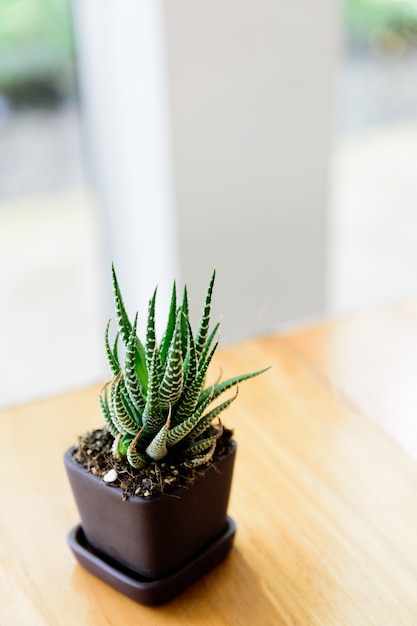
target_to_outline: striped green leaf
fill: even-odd
[[[202,439],[188,446],[184,452],[184,456],[190,457],[199,455],[207,450],[207,449],[212,448],[214,442],[218,439],[218,435],[212,435],[212,436]]]
[[[203,311],[197,335],[195,340],[196,346],[196,350],[199,358],[203,352],[207,337],[210,323],[211,306],[213,290],[216,272],[215,269],[212,274],[208,289],[206,294],[204,310]]]
[[[137,426],[137,430],[141,429],[143,425],[142,422],[142,410],[138,411],[133,405],[131,401],[125,385],[123,385],[121,391],[122,400],[126,410],[129,414],[132,419],[136,422]]]
[[[186,322],[188,327],[188,351],[186,357],[184,361],[184,379],[183,392],[181,402],[184,397],[184,392],[190,388],[194,381],[198,373],[198,362],[194,339],[193,336],[189,320],[190,319],[186,318]]]
[[[208,413],[204,415],[197,425],[193,429],[190,433],[190,439],[195,440],[198,436],[202,435],[205,431],[212,423],[214,419],[218,417],[220,413],[226,409],[236,398],[238,394],[237,390],[235,395],[214,408]],[[211,403],[212,399],[207,403],[207,405]]]
[[[228,379],[219,383],[214,386],[214,390],[212,394],[212,398],[213,401],[223,393],[229,389],[243,381],[248,380],[265,372],[270,369],[269,367],[258,371],[250,373],[244,374],[234,377]],[[204,402],[205,398],[209,395],[211,395],[210,389],[205,389],[202,393],[199,400],[199,403]]]
[[[113,437],[117,437],[119,433],[118,428],[113,421],[110,410],[107,398],[107,391],[105,387],[101,392],[98,398],[99,405],[104,422],[107,428]]]
[[[119,333],[116,334],[115,344],[112,350],[109,341],[109,331],[111,319],[109,319],[106,326],[104,340],[105,338],[105,348],[107,360],[111,373],[115,376],[119,375],[120,369],[120,365],[117,358],[117,341]]]
[[[181,320],[181,338],[182,356],[185,360],[188,351],[189,341],[189,336],[191,332],[191,327],[189,323],[189,308],[187,288],[184,284],[183,297],[182,304],[180,309],[182,313]]]
[[[189,435],[198,424],[202,418],[205,410],[212,400],[210,394],[197,410],[189,417],[171,429],[168,434],[167,439],[167,444],[169,448],[175,445]]]
[[[220,322],[217,322],[207,338],[202,352],[200,358],[200,362],[204,362],[209,352],[214,339],[219,330],[220,324]],[[218,345],[220,338],[219,340],[219,336],[217,340],[217,345]]]
[[[183,420],[188,418],[193,413],[200,402],[201,394],[204,393],[204,400],[210,393],[210,388],[203,392],[203,388],[205,383],[207,371],[211,361],[218,346],[218,342],[216,342],[207,358],[202,364],[194,380],[187,389],[178,407],[174,420],[175,424],[179,423]]]
[[[120,378],[120,374],[112,380],[109,384],[108,404],[112,421],[117,429],[118,433],[126,434],[126,432],[123,427],[118,420],[117,413],[115,409],[116,401],[117,386],[117,382]]]
[[[118,281],[113,263],[112,266],[112,275],[114,298],[116,313],[117,322],[125,344],[128,342],[131,331],[131,324],[125,308]]]
[[[144,411],[145,403],[143,396],[143,391],[141,383],[137,375],[136,366],[136,334],[138,315],[136,314],[134,322],[128,342],[126,347],[124,363],[124,381],[130,399],[134,407],[140,414]]]
[[[142,434],[142,431],[140,431],[131,442],[127,449],[127,454],[126,452],[127,459],[130,465],[136,469],[140,469],[147,466],[149,463],[149,458],[144,454],[137,450],[137,445],[140,438]]]
[[[117,424],[121,427],[120,431],[124,434],[136,435],[139,429],[137,422],[135,421],[126,408],[122,395],[123,383],[122,377],[118,376],[115,380],[114,386],[113,403],[113,409]]]
[[[168,355],[169,349],[174,331],[176,322],[177,307],[176,290],[176,284],[174,280],[172,291],[170,306],[167,324],[166,329],[161,342],[160,351],[160,355],[162,366],[165,367],[166,362]]]
[[[127,314],[121,293],[114,267],[112,264],[112,272],[114,299],[118,326],[125,346],[128,344],[132,329],[132,325]],[[136,371],[142,387],[146,392],[148,375],[146,365],[146,356],[144,347],[138,338],[136,338],[135,353],[135,363]]]
[[[146,334],[146,365],[149,372],[156,345],[155,316],[155,307],[156,301],[157,287],[154,292],[152,297],[149,302],[148,309],[147,325]]]
[[[150,374],[145,407],[142,416],[142,420],[146,433],[157,433],[165,421],[163,414],[162,414],[159,402],[159,378],[158,367],[159,357],[157,349],[155,349],[150,368]]]
[[[163,426],[153,439],[146,449],[146,454],[151,458],[156,461],[160,460],[165,457],[168,451],[167,446],[167,437],[169,429],[170,421],[170,412],[166,422]]]
[[[213,457],[216,447],[217,439],[215,438],[209,451],[204,454],[192,457],[181,463],[181,466],[185,467],[189,469],[195,468],[206,464],[210,462]]]
[[[171,406],[175,406],[181,396],[183,384],[183,366],[181,340],[181,321],[182,315],[180,311],[177,316],[173,335],[171,341],[164,373],[159,392],[159,399],[161,410],[167,410]]]

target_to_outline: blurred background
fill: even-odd
[[[130,311],[144,310],[154,283],[160,284],[160,306],[164,316],[170,282],[174,276],[189,283],[193,307],[199,310],[212,266],[218,266],[217,313],[224,313],[223,344],[262,332],[278,331],[327,316],[400,302],[416,296],[417,236],[417,0],[353,0],[285,3],[262,0],[257,3],[213,0],[209,2],[126,1],[123,12],[116,2],[49,0],[0,0],[0,349],[0,406],[9,406],[89,384],[108,377],[101,340],[106,320],[113,314],[110,285],[110,262],[114,259]]]

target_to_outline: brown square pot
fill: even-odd
[[[101,479],[87,471],[73,460],[71,454],[73,449],[68,450],[64,456],[65,465],[81,518],[82,530],[90,546],[109,561],[113,561],[149,579],[159,579],[182,567],[223,533],[227,524],[227,509],[231,485],[236,446],[234,440],[232,449],[211,466],[189,486],[177,489],[165,495],[148,498],[133,496],[123,502],[121,489],[104,484]]]

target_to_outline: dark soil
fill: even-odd
[[[124,460],[117,460],[112,454],[111,450],[113,442],[113,436],[105,429],[99,429],[88,432],[85,436],[80,437],[72,455],[74,461],[84,466],[86,470],[102,478],[112,469],[116,470],[117,478],[112,483],[107,483],[109,487],[117,487],[122,489],[124,500],[133,495],[148,497],[168,493],[178,487],[189,485],[197,476],[201,476],[207,467],[214,464],[222,455],[229,451],[231,444],[232,431],[225,429],[217,443],[215,452],[212,461],[206,465],[191,469],[185,468],[175,464],[175,458],[168,456],[161,462],[152,462],[147,467],[140,469],[133,468]]]

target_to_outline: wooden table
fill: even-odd
[[[98,387],[3,411],[0,415],[2,442],[0,460],[2,501],[0,519],[0,626],[142,624],[254,625],[389,626],[417,625],[417,302],[394,309],[331,321],[291,334],[258,338],[222,350],[216,362],[226,376],[272,364],[272,369],[258,379],[241,385],[239,399],[224,416],[224,421],[235,428],[239,447],[230,512],[239,526],[234,549],[225,561],[170,604],[155,608],[140,606],[107,586],[77,564],[66,544],[66,532],[79,521],[63,467],[61,455],[79,433],[101,424],[96,403]]]

